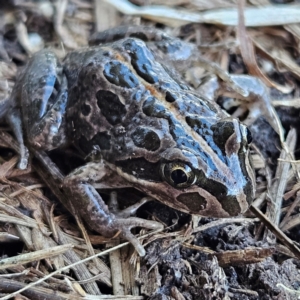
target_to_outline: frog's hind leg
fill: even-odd
[[[41,118],[33,122],[25,122],[26,124],[30,123],[32,125],[27,127],[27,138],[29,142],[34,148],[47,151],[63,146],[67,144],[66,127],[66,110],[67,106],[68,96],[67,79],[63,74],[57,95],[55,97],[54,103],[46,112]]]
[[[14,95],[9,100],[11,107],[7,109],[4,115],[7,122],[14,133],[20,149],[19,150],[20,157],[18,165],[18,169],[26,169],[28,164],[29,152],[24,143],[24,135],[26,135],[26,139],[30,145],[37,149],[44,150],[50,150],[66,144],[67,140],[66,135],[65,116],[68,97],[67,86],[67,80],[65,76],[63,76],[59,92],[56,96],[55,102],[42,118],[34,122],[32,116],[30,122],[24,121],[24,115],[22,116],[21,108],[12,104],[17,102]],[[24,90],[24,97],[29,97]],[[32,126],[26,126],[29,122]],[[30,119],[29,115],[26,119]]]

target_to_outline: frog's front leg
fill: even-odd
[[[100,162],[95,163],[89,163],[86,165],[77,169],[66,177],[63,182],[63,188],[69,198],[72,199],[72,204],[76,210],[91,229],[106,237],[111,237],[119,233],[121,237],[129,241],[135,248],[139,254],[141,256],[145,255],[145,250],[137,238],[131,233],[131,229],[135,227],[140,227],[157,230],[163,228],[162,224],[154,221],[150,221],[134,217],[127,218],[119,217],[111,212],[109,210],[107,206],[92,184],[100,181],[101,187],[112,188],[112,189],[127,186],[126,182],[122,178],[115,180],[115,174],[108,166]]]

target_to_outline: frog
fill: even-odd
[[[141,35],[127,36],[122,31],[116,40],[92,42],[90,46],[69,52],[61,63],[52,50],[45,49],[34,54],[20,74],[11,95],[7,118],[13,129],[20,145],[21,163],[19,167],[24,168],[28,159],[27,148],[37,151],[47,151],[72,145],[87,162],[64,177],[61,183],[61,188],[81,217],[91,229],[107,237],[119,235],[129,241],[141,256],[145,255],[145,250],[138,239],[130,232],[132,228],[162,229],[162,224],[156,221],[140,219],[131,215],[137,206],[124,212],[112,207],[108,207],[96,189],[115,189],[132,187],[170,207],[186,213],[219,218],[241,215],[247,210],[255,195],[255,174],[251,162],[250,152],[251,134],[248,128],[236,118],[232,117],[209,98],[222,88],[228,92],[247,91],[241,97],[257,96],[253,87],[243,83],[258,81],[251,77],[233,77],[236,84],[227,87],[214,81],[215,89],[207,88],[209,96],[195,92],[172,66],[165,62],[169,43],[177,46],[170,47],[174,61],[176,49],[180,52],[178,61],[182,61],[184,50],[187,46],[179,40],[161,34],[158,42],[165,44],[163,56],[158,55]],[[189,53],[197,53],[193,49],[189,44]]]

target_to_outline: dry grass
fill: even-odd
[[[198,221],[176,232],[169,230],[143,238],[145,244],[158,240],[164,240],[163,250],[171,253],[180,243],[186,248],[218,256],[219,263],[213,259],[211,269],[219,270],[218,284],[213,285],[207,277],[207,285],[215,289],[226,284],[226,276],[221,266],[252,263],[260,261],[273,253],[274,247],[277,252],[297,259],[299,265],[300,252],[294,239],[300,236],[295,232],[300,223],[299,206],[299,166],[296,155],[299,118],[300,89],[298,84],[300,76],[299,58],[300,31],[300,5],[286,4],[280,7],[280,12],[267,1],[252,1],[238,11],[237,1],[216,0],[206,1],[197,0],[151,1],[136,0],[131,3],[124,0],[87,1],[79,0],[37,1],[10,0],[0,8],[0,100],[9,97],[15,81],[18,68],[27,61],[31,54],[44,47],[51,47],[61,59],[68,51],[88,45],[88,39],[92,32],[103,30],[123,24],[165,25],[165,32],[196,44],[204,57],[218,63],[222,69],[237,74],[246,73],[259,77],[270,88],[272,103],[278,110],[279,118],[275,111],[273,128],[280,134],[276,141],[254,141],[253,156],[258,178],[256,199],[253,205],[262,210],[268,219],[258,223],[258,219],[248,218],[221,220],[198,226]],[[16,169],[18,146],[4,123],[0,133],[1,159],[0,174],[0,241],[4,255],[0,262],[0,288],[2,299],[10,299],[12,293],[27,286],[27,290],[15,298],[48,299],[145,299],[140,295],[152,296],[163,284],[157,261],[149,266],[128,248],[115,250],[108,260],[108,251],[101,253],[102,245],[114,246],[120,244],[117,238],[109,241],[86,231],[83,224],[70,221],[70,214],[60,207],[54,198],[44,196],[45,184],[38,166],[31,165],[24,171]],[[255,237],[270,247],[247,248],[231,253],[221,252],[194,245],[195,235],[202,231],[229,223],[240,224],[256,223]],[[174,285],[170,290],[171,299],[184,299],[184,293]],[[198,81],[205,75],[202,69],[195,67],[192,76],[196,76]],[[4,257],[18,245],[18,240],[24,244],[11,258]],[[249,296],[258,297],[257,291],[245,289],[241,292]],[[268,156],[270,142],[279,149]],[[100,287],[107,291],[113,291],[114,296],[101,295]],[[224,299],[238,292],[233,289],[224,293]],[[184,260],[185,267],[192,272],[191,262]],[[293,297],[291,292],[281,291],[283,297]],[[253,130],[259,133],[260,129],[258,124]],[[90,256],[90,261],[78,263]],[[147,281],[148,285],[140,284]]]

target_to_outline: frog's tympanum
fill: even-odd
[[[108,188],[133,187],[169,206],[184,212],[206,216],[221,217],[236,216],[246,211],[254,196],[254,173],[249,161],[249,144],[251,137],[247,128],[236,119],[231,117],[203,95],[197,95],[180,77],[175,71],[159,60],[141,39],[129,37],[117,41],[70,52],[61,64],[51,51],[47,50],[40,51],[31,58],[19,77],[11,98],[12,103],[10,123],[18,127],[18,113],[20,113],[26,142],[29,148],[48,151],[72,143],[89,161],[86,165],[75,170],[64,179],[62,187],[82,217],[92,229],[106,236],[112,236],[118,232],[124,237],[134,244],[140,254],[144,255],[144,249],[129,231],[136,226],[155,229],[161,226],[158,222],[148,221],[133,217],[125,218],[109,210],[92,184],[98,183],[98,187]],[[22,142],[22,134],[16,130],[18,140]],[[23,155],[24,164],[27,156]],[[175,47],[170,47],[171,53]]]

